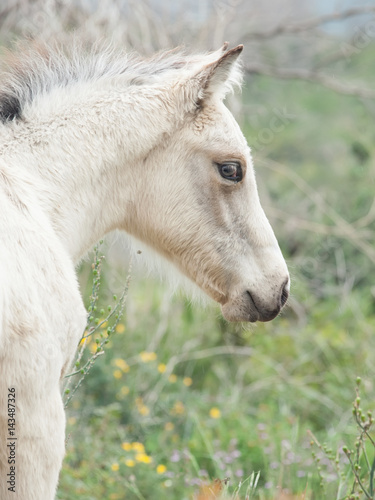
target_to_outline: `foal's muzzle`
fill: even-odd
[[[265,322],[273,320],[280,312],[283,307],[286,303],[289,295],[290,285],[291,284],[288,276],[277,290],[276,294],[274,294],[267,300],[263,297],[261,297],[254,291],[247,290],[232,300],[230,300],[222,306],[222,312],[225,318],[229,321],[241,321],[254,322],[258,321]]]

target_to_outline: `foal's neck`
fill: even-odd
[[[99,239],[106,233],[116,228],[125,227],[129,207],[133,202],[134,184],[141,175],[147,175],[143,170],[143,160],[151,150],[158,145],[165,134],[171,133],[178,119],[171,98],[159,88],[148,88],[146,92],[141,86],[126,91],[102,92],[82,103],[59,108],[58,103],[54,112],[42,107],[42,118],[35,113],[34,124],[27,116],[25,122],[14,127],[14,149],[9,141],[5,154],[12,155],[12,149],[23,150],[29,157],[25,169],[36,171],[35,189],[41,191],[40,201],[47,211],[52,224],[72,258],[76,261]]]

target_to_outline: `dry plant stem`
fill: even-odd
[[[300,217],[291,216],[289,213],[277,208],[270,206],[265,205],[267,209],[267,213],[281,220],[287,220],[292,222],[293,227],[307,230],[316,233],[323,235],[331,235],[339,237],[344,237],[340,228],[336,226],[323,224],[318,222],[299,218]],[[359,237],[364,239],[373,238],[373,231],[365,229],[366,230],[357,229],[357,223],[353,223],[356,233]]]
[[[363,227],[368,225],[372,223],[375,219],[375,197],[369,209],[367,214],[359,219],[357,219],[356,224],[359,227]]]
[[[320,69],[318,68],[323,68],[327,67],[330,68],[333,64],[346,58],[347,56],[344,51],[341,49],[332,54],[326,56],[322,56],[322,58],[318,61],[312,63],[312,65],[311,69],[315,72]]]
[[[375,457],[371,466],[368,457],[365,445],[365,438],[367,437],[371,443],[373,448],[375,448],[375,442],[369,432],[373,424],[372,412],[370,412],[369,410],[367,420],[360,407],[360,399],[359,386],[361,382],[360,378],[357,378],[356,394],[356,398],[353,404],[353,415],[358,428],[360,432],[355,445],[356,449],[354,460],[352,458],[353,453],[345,446],[343,450],[350,464],[355,479],[354,480],[350,495],[351,499],[355,493],[356,495],[357,485],[361,489],[364,495],[370,500],[374,500],[373,482],[375,470]],[[363,478],[361,479],[360,474],[361,468],[359,464],[362,456],[364,457],[369,475],[369,487],[367,491]]]
[[[352,460],[350,456],[350,453],[347,453],[346,455],[350,463],[352,470],[359,485],[365,495],[369,500],[373,500],[373,498],[374,497],[370,496],[362,482],[356,470],[355,465]],[[353,494],[354,490],[354,488],[352,491]]]
[[[361,434],[360,439],[363,451],[368,468],[370,472],[370,482],[369,486],[370,492],[370,498],[373,499],[373,493],[374,495],[373,486],[375,470],[375,456],[371,466],[370,465],[364,444],[363,436],[365,435],[369,440],[375,451],[375,443],[368,431],[369,427],[364,426],[358,416],[357,412],[355,412],[355,419],[358,426],[361,430]],[[357,464],[359,460],[359,447],[357,453]]]
[[[360,457],[360,450],[362,450],[363,454],[364,455],[366,464],[369,471],[371,470],[371,467],[369,461],[364,443],[364,440],[365,432],[362,431],[359,437],[359,445],[357,448],[356,464],[357,463],[359,463]]]
[[[313,189],[295,172],[283,165],[270,160],[264,160],[258,159],[258,161],[268,168],[284,175],[291,179],[296,186],[314,202],[317,207],[335,223],[336,229],[332,229],[332,235],[336,230],[336,235],[346,239],[355,247],[360,250],[375,264],[375,250],[372,242],[370,243],[363,238],[362,233],[357,230],[355,223],[351,224],[341,217],[324,199],[320,194]],[[293,215],[289,219],[294,220]],[[317,226],[314,225],[314,231]]]
[[[104,353],[103,349],[108,339],[104,337],[98,346],[97,351],[88,361],[81,369],[73,373],[66,375],[67,378],[75,375],[82,374],[82,376],[75,386],[69,393],[64,406],[66,408],[69,403],[76,392],[91,369],[95,362],[98,357]],[[128,292],[131,276],[132,262],[130,262],[128,272],[126,283],[122,294],[117,305],[113,312],[117,310],[118,317],[115,322],[113,329],[114,330],[118,323],[123,313],[123,310]],[[109,314],[108,318],[111,316]],[[83,356],[81,355],[79,359]],[[77,359],[78,362],[78,356]]]
[[[99,330],[101,326],[115,316],[115,321],[107,335],[103,337],[101,341],[97,341],[97,350],[88,360],[85,364],[75,371],[65,376],[66,382],[63,393],[66,398],[64,406],[66,408],[76,392],[91,369],[98,357],[104,354],[104,347],[108,342],[108,338],[111,332],[113,333],[122,316],[128,292],[131,277],[132,261],[130,261],[127,278],[124,289],[120,298],[114,309],[110,311],[106,318],[100,322],[94,327],[90,327],[95,309],[99,299],[101,268],[104,256],[99,256],[99,248],[102,243],[102,241],[95,248],[94,262],[92,266],[94,276],[89,308],[88,317],[86,328],[80,340],[80,346],[75,363],[76,368],[80,365],[87,343],[86,339],[91,336]],[[71,391],[70,387],[73,377],[80,374],[82,376]]]
[[[365,459],[369,469],[370,469],[369,464],[366,453],[363,440],[364,432],[362,431],[358,439],[358,445],[356,445],[356,459],[355,463],[359,465],[360,457],[360,450],[361,452],[361,449],[365,456]],[[354,493],[355,489],[356,483],[358,483],[362,489],[363,490],[364,490],[364,486],[363,485],[360,481],[358,481],[357,475],[357,471],[355,467],[352,462],[351,458],[349,454],[347,454],[347,456],[351,465],[351,467],[355,476],[355,480],[353,484],[352,490],[352,494]]]
[[[333,460],[332,458],[327,452],[316,437],[311,430],[308,430],[307,433],[310,437],[312,441],[328,459],[333,467],[336,471],[338,477],[340,477],[341,470],[339,461]],[[323,484],[324,478],[321,474],[321,473],[318,467],[318,473],[320,480]],[[313,453],[313,458],[316,463],[317,467],[318,466],[318,462],[316,458]],[[336,453],[336,459],[338,455]]]
[[[361,430],[363,434],[365,434],[368,439],[369,439],[371,443],[375,450],[375,442],[372,438],[368,431],[369,427],[364,426],[360,419],[358,417],[357,411],[355,414],[355,419],[358,426]]]
[[[338,79],[330,77],[322,73],[307,69],[293,69],[267,66],[267,65],[253,63],[249,64],[245,64],[245,69],[248,74],[256,74],[275,78],[291,80],[292,79],[302,80],[319,84],[340,94],[355,96],[365,99],[375,99],[375,91],[371,89],[358,87],[354,85],[342,84]]]
[[[83,375],[74,387],[69,393],[68,397],[67,397],[64,405],[64,409],[66,409],[69,403],[73,397],[87,375],[91,369],[96,360],[100,355],[104,354],[104,350],[96,353],[91,357],[89,361],[85,366]]]
[[[274,38],[280,35],[302,32],[316,28],[326,23],[334,21],[341,20],[360,15],[375,12],[375,6],[362,6],[344,10],[340,12],[335,12],[310,19],[306,21],[294,24],[287,24],[284,20],[282,25],[278,25],[274,29],[267,31],[250,33],[244,36],[244,40],[250,40],[257,39],[262,40]]]
[[[89,329],[91,321],[91,315],[97,302],[99,297],[98,295],[100,284],[100,278],[102,263],[104,256],[99,256],[99,249],[103,242],[102,239],[94,248],[94,262],[92,265],[93,281],[92,290],[90,298],[90,303],[88,309],[88,313],[86,326],[79,343],[79,347],[77,357],[75,362],[75,366],[80,363],[86,346],[86,339],[82,344],[82,339],[85,339],[89,335],[85,336],[85,332]],[[71,376],[82,372],[80,370],[73,373],[66,375],[65,378],[67,380],[64,387],[64,395],[71,391],[70,390]],[[91,332],[90,336],[93,332]]]
[[[370,494],[373,498],[374,494],[374,484],[375,466],[375,457],[374,457],[370,471]]]

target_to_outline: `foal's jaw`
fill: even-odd
[[[203,292],[220,305],[223,316],[228,322],[268,322],[277,317],[287,302],[290,289],[290,280],[286,264],[278,247],[274,247],[271,251],[264,250],[264,254],[270,258],[268,271],[260,270],[257,263],[250,260],[238,262],[236,268],[229,267],[223,258],[221,270],[219,261],[215,263],[219,266],[213,268],[218,274],[213,274],[210,279],[210,272],[204,276],[200,274],[190,275],[186,268],[180,267],[181,271],[191,279]],[[221,278],[217,279],[220,274]]]

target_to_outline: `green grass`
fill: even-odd
[[[167,313],[166,329],[154,351],[147,348],[155,339],[155,333],[164,319],[161,314],[167,291],[160,283],[136,277],[130,287],[129,307],[136,320],[132,326],[134,318],[123,318],[124,331],[113,335],[104,355],[96,363],[78,396],[72,400],[68,414],[68,435],[67,454],[61,478],[58,499],[133,498],[191,498],[203,480],[229,477],[232,490],[253,472],[260,472],[256,498],[274,498],[278,485],[294,493],[308,492],[311,498],[322,500],[336,498],[339,479],[330,465],[326,464],[324,491],[319,487],[320,479],[312,454],[308,430],[334,450],[354,441],[356,430],[352,417],[351,403],[355,396],[355,379],[359,375],[365,379],[365,396],[372,395],[374,375],[373,356],[375,340],[369,331],[375,322],[375,316],[359,323],[352,320],[350,307],[341,309],[323,304],[315,309],[307,324],[298,326],[291,310],[274,322],[247,329],[223,323],[215,307],[204,310],[190,305],[184,298],[174,297]],[[341,450],[340,459],[345,467],[345,456]]]

